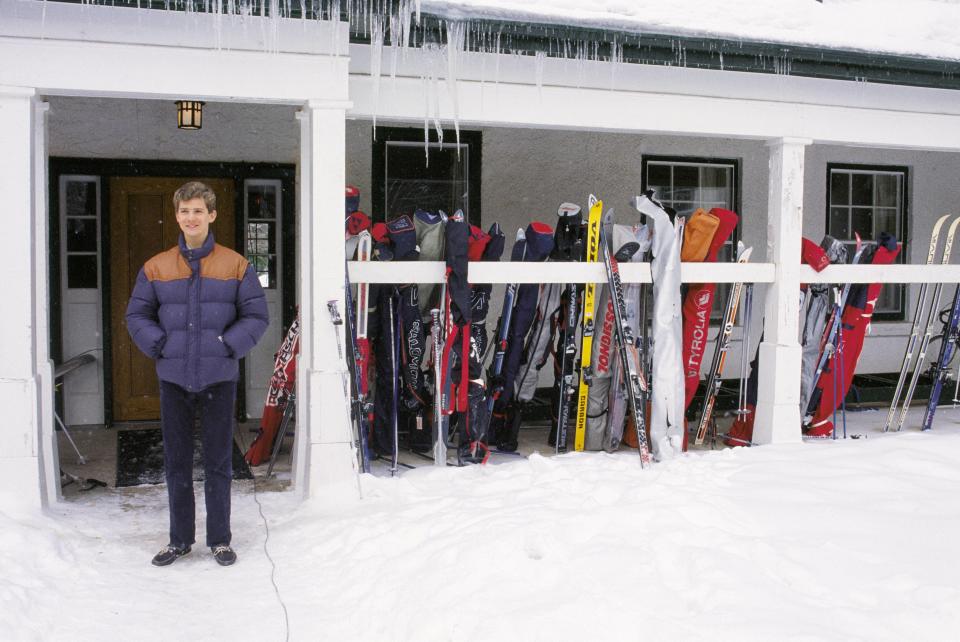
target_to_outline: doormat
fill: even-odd
[[[165,483],[163,449],[161,428],[117,431],[117,487],[133,486]],[[232,445],[232,457],[233,479],[253,479],[253,477],[235,440]],[[199,433],[194,433],[193,481],[200,481],[204,480],[204,474],[201,456],[201,443]]]

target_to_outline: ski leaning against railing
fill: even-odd
[[[835,304],[826,327],[826,331],[820,343],[819,357],[812,381],[816,384],[819,380],[828,362],[834,355],[837,340],[837,336],[842,330],[841,318],[852,284],[847,282],[843,287],[839,294],[835,296]],[[803,425],[808,426],[812,420],[815,411],[819,404],[819,398],[814,389],[808,404],[808,408],[804,408]],[[864,250],[859,234],[855,234],[856,241],[855,252],[850,264],[855,265],[859,263]]]
[[[598,225],[599,247],[604,265],[611,297],[614,303],[614,331],[620,362],[623,369],[631,415],[635,427],[641,466],[645,467],[651,460],[646,434],[645,409],[642,401],[647,385],[638,369],[637,360],[632,358],[630,352],[636,345],[633,328],[626,323],[627,311],[617,258],[612,255],[602,227]],[[639,248],[639,244],[635,244],[629,253],[628,258]]]
[[[348,417],[352,419],[355,430],[356,447],[358,451],[357,467],[356,471],[358,475],[358,491],[362,492],[359,480],[359,473],[368,472],[369,460],[366,454],[364,415],[362,408],[356,403],[360,396],[351,394],[344,358],[344,353],[338,328],[343,325],[343,320],[338,310],[336,300],[331,300],[326,303],[333,328],[338,352],[339,371],[343,388],[344,400]],[[347,277],[345,289],[347,298],[345,303],[349,317],[350,301],[350,286],[349,281]]]
[[[436,466],[446,466],[447,458],[447,437],[448,433],[447,418],[443,411],[443,404],[441,396],[441,382],[443,378],[443,370],[442,361],[443,347],[442,310],[434,307],[431,311],[431,332],[433,351],[433,378],[434,386],[432,426],[433,430],[433,458]],[[445,296],[441,293],[441,299]]]
[[[576,283],[570,283],[563,286],[566,298],[561,295],[560,299],[562,304],[558,313],[559,335],[555,359],[559,360],[556,383],[557,389],[557,424],[554,443],[555,451],[561,453],[566,452],[568,447],[568,432],[573,395],[578,389],[573,383],[576,366],[576,355],[577,351],[576,334],[578,323],[578,287]],[[554,261],[574,262],[582,260],[583,248],[582,217],[580,207],[571,203],[562,203],[558,210],[558,218],[554,238],[554,248],[551,254]]]
[[[581,452],[584,448],[590,384],[592,380],[592,351],[594,332],[595,300],[596,284],[588,281],[584,288],[580,356],[581,354],[581,370],[579,382],[574,441],[574,449]],[[597,263],[601,238],[600,234],[603,203],[591,194],[588,200],[587,236],[585,263]],[[558,437],[558,441],[561,445],[565,443]]]
[[[722,384],[721,377],[731,343],[734,325],[739,307],[742,291],[744,287],[744,282],[736,282],[730,291],[714,352],[705,390],[705,397],[695,437],[695,445],[702,445],[708,428],[713,418],[713,413],[717,395]],[[753,248],[744,248],[743,242],[739,242],[736,263],[744,264],[748,262]],[[744,327],[744,337],[748,329]]]
[[[933,327],[932,315],[936,315],[943,284],[936,284],[933,295],[934,301],[929,309],[930,318],[924,316],[924,307],[929,284],[923,282],[921,286],[913,321],[898,380],[883,430],[887,433],[896,424],[895,430],[900,430],[905,419],[907,409],[910,405],[925,355],[926,350]],[[936,221],[931,235],[926,264],[933,265],[941,229],[949,215],[944,215]],[[943,251],[941,255],[941,266],[949,263],[954,236],[960,217],[951,223],[947,231]],[[913,365],[914,350],[920,337],[920,328],[924,318],[929,318],[916,365]],[[903,408],[899,418],[894,425],[894,419],[908,374],[912,377],[903,404]]]
[[[942,388],[945,383],[950,361],[957,343],[960,338],[960,284],[955,291],[952,305],[949,311],[949,316],[944,322],[942,340],[938,358],[933,364],[932,373],[933,384],[922,424],[922,430],[926,431],[932,428],[933,419],[937,409]]]
[[[501,380],[504,358],[507,350],[509,333],[518,284],[509,282],[506,287],[503,301],[502,310],[498,326],[495,351],[488,375],[489,391],[487,399],[488,414],[492,415],[495,403],[502,393],[503,385]],[[511,262],[523,261],[526,246],[522,242],[525,236],[524,229],[518,228],[511,256]]]

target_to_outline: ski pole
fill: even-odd
[[[960,394],[960,363],[958,363],[958,368],[957,375],[955,381],[955,389],[953,399],[953,407],[956,408],[959,401],[960,403],[960,399],[958,399],[958,394]]]
[[[843,358],[844,342],[842,335],[843,328],[841,324],[837,342],[838,346],[835,358],[838,362],[840,383],[839,387],[841,396],[840,401],[841,417],[843,424],[843,439],[847,438],[845,398],[846,395],[844,390],[845,380],[845,366]]]
[[[752,308],[753,282],[746,285],[744,297],[744,305],[742,329],[740,378],[738,396],[738,408],[735,415],[745,415],[750,413],[747,407],[748,354],[749,350],[749,333],[751,325],[752,313]]]
[[[344,357],[342,345],[339,332],[339,328],[343,325],[343,320],[339,313],[336,300],[329,300],[327,303],[328,312],[330,316],[334,331],[338,353],[338,364],[343,387],[344,396],[348,418],[354,416],[346,368],[339,364],[344,361]],[[360,466],[356,466],[358,492],[362,495],[362,489],[359,476],[362,471]],[[357,421],[358,437],[361,430],[360,425],[360,418],[357,416]],[[286,407],[285,414],[286,423],[289,423],[289,417],[286,412]],[[271,471],[273,466],[273,457],[270,464]],[[292,401],[292,399],[287,401],[289,406]],[[278,441],[278,447],[282,437]],[[353,464],[358,464],[355,460]],[[283,427],[285,432],[286,426]]]
[[[391,421],[392,433],[392,454],[390,472],[392,477],[398,474],[399,441],[399,431],[398,414],[399,410],[398,361],[398,353],[399,343],[396,332],[395,310],[396,300],[396,291],[390,294],[388,306],[391,344],[390,348],[392,399]]]

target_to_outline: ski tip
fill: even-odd
[[[597,201],[596,195],[590,194],[588,198],[588,206],[591,210],[596,205]]]
[[[741,242],[737,244],[739,245],[737,261],[740,262],[748,262],[752,254],[754,247],[743,247],[743,243]]]
[[[623,263],[630,261],[634,255],[640,250],[640,243],[633,241],[625,243],[615,254],[614,257],[616,261]]]
[[[520,241],[525,239],[525,231],[523,227],[519,228],[515,237],[517,241]]]
[[[956,231],[957,228],[960,223],[960,216],[958,216],[952,221],[948,231],[947,238],[950,239]]]
[[[948,213],[943,215],[939,218],[936,221],[933,228],[932,236],[936,237],[948,218],[952,215]]]

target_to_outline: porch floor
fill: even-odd
[[[139,422],[135,424],[119,424],[109,429],[101,425],[72,427],[68,429],[85,461],[82,465],[79,461],[77,455],[63,431],[58,431],[58,443],[61,470],[82,480],[96,480],[104,482],[109,489],[116,489],[117,473],[117,438],[119,432],[136,430],[159,429],[159,422]],[[258,478],[258,490],[284,490],[289,487],[291,475],[292,431],[290,431],[278,456],[271,479],[265,479],[268,465],[251,466],[250,471]],[[241,453],[245,452],[256,436],[259,419],[236,423],[234,435],[235,442]],[[62,485],[63,499],[69,500],[88,493],[81,490],[81,483],[75,482]]]

